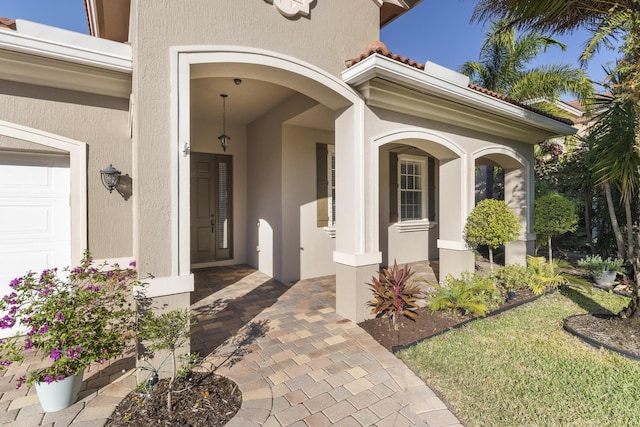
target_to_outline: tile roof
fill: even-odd
[[[364,51],[359,57],[347,61],[347,67],[350,67],[375,54],[381,55],[423,71],[424,71],[425,65],[406,57],[390,52],[387,48],[385,44],[379,41],[376,41],[369,44]],[[556,116],[545,112],[537,108],[525,104],[498,93],[476,85],[469,82],[468,87],[473,90],[477,91],[495,98],[538,114],[555,120],[565,124],[572,125],[574,124],[572,120]]]
[[[9,29],[16,30],[16,24],[15,20],[5,17],[0,17],[0,28],[5,28]]]

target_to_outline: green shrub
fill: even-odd
[[[512,292],[524,289],[530,289],[529,284],[531,277],[526,267],[516,264],[511,264],[499,268],[495,273],[496,285],[508,292]]]
[[[464,272],[459,280],[449,275],[444,286],[438,284],[432,283],[436,290],[432,296],[428,304],[429,308],[434,312],[440,310],[450,311],[455,314],[475,314],[483,316],[490,310],[497,307],[504,300],[499,289],[494,285],[492,277]]]
[[[608,258],[604,259],[599,255],[595,255],[591,256],[587,256],[585,259],[578,260],[578,266],[592,274],[596,275],[604,271],[619,271],[622,267],[624,260],[616,258],[617,259]]]
[[[507,205],[503,200],[485,199],[478,203],[470,213],[464,229],[464,237],[465,241],[471,248],[476,249],[480,245],[487,245],[489,252],[490,267],[493,271],[493,251],[500,246],[517,239],[521,231],[521,225],[518,218]]]
[[[371,314],[375,314],[376,318],[387,316],[389,320],[397,331],[398,327],[397,318],[402,315],[415,320],[417,316],[417,307],[416,301],[421,298],[421,290],[412,284],[409,284],[409,280],[414,273],[407,264],[401,270],[395,261],[392,267],[383,269],[379,274],[378,278],[372,276],[372,283],[367,283],[372,289],[374,298],[367,303],[367,306],[371,307]]]
[[[534,231],[536,234],[540,245],[547,245],[549,253],[549,261],[553,263],[552,248],[552,237],[577,230],[578,216],[576,212],[575,204],[570,200],[557,193],[550,193],[535,200],[534,211]]]
[[[544,257],[527,256],[527,269],[531,278],[529,285],[530,289],[538,296],[548,290],[557,288],[561,286],[570,284],[579,286],[589,291],[591,290],[591,285],[581,278],[565,273],[559,273],[561,268],[571,266],[565,261],[555,260],[549,264]]]

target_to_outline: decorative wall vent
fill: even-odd
[[[287,17],[294,17],[298,15],[308,16],[310,12],[310,5],[315,0],[265,0],[266,2],[271,3],[278,9],[280,13]]]

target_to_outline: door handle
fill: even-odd
[[[211,232],[214,233],[215,231],[215,215],[213,214],[211,214],[210,224],[211,228]]]

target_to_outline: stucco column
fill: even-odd
[[[362,321],[369,317],[369,310],[366,306],[366,302],[371,299],[371,292],[366,284],[378,270],[381,256],[377,246],[377,224],[374,220],[379,212],[370,212],[373,193],[372,183],[367,183],[367,153],[364,137],[364,103],[358,102],[337,114],[335,131],[336,169],[336,248],[333,259],[336,264],[336,310],[338,314],[355,322]]]
[[[526,266],[526,255],[533,253],[535,241],[535,235],[533,234],[531,217],[528,207],[532,205],[533,191],[529,192],[527,174],[525,168],[505,169],[505,202],[510,208],[519,218],[522,229],[521,235],[518,240],[508,243],[505,247],[505,264],[518,264]]]
[[[440,185],[439,194],[439,224],[440,234],[438,238],[440,282],[450,274],[458,278],[463,271],[473,272],[475,263],[473,252],[467,247],[463,239],[463,231],[466,220],[474,199],[473,170],[474,163],[463,157],[440,161],[439,178]]]

